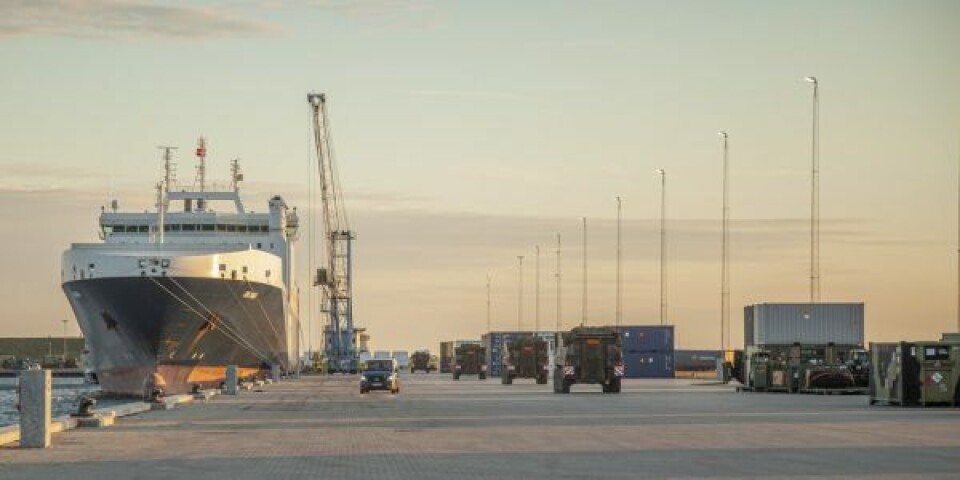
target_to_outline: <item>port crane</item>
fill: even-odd
[[[327,263],[325,268],[318,268],[313,282],[314,286],[322,289],[321,311],[326,313],[327,324],[324,330],[324,349],[329,372],[356,373],[358,366],[358,358],[353,338],[354,334],[352,300],[352,242],[355,238],[348,221],[331,146],[329,126],[326,107],[326,96],[322,93],[310,93],[307,98],[312,110],[312,121],[319,177],[319,190],[322,213],[325,252]]]

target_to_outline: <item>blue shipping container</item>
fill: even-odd
[[[672,353],[674,350],[674,326],[622,326],[618,328],[621,336],[623,352],[626,354],[637,353]]]
[[[673,357],[673,353],[624,353],[625,374],[625,378],[674,378]]]

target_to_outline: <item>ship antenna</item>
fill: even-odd
[[[174,180],[175,171],[174,173],[175,163],[174,165],[172,158],[172,151],[177,149],[179,147],[167,146],[158,146],[159,149],[163,150],[164,170],[164,176],[163,181],[165,194],[169,192],[171,184]]]
[[[239,159],[235,159],[231,161],[231,182],[234,192],[239,192],[239,182],[244,179],[240,169],[239,163]]]
[[[177,147],[167,146],[158,146],[163,151],[164,169],[164,177],[162,183],[157,185],[157,199],[158,217],[157,234],[159,239],[159,243],[164,243],[165,215],[169,202],[168,198],[171,182],[174,181],[174,164],[172,160],[172,151],[177,149]]]
[[[205,176],[206,142],[204,137],[199,137],[196,150],[196,156],[198,157],[199,161],[196,169],[197,173],[195,181],[198,185],[200,193],[205,191]]]

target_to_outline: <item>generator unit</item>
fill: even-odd
[[[935,405],[952,406],[960,405],[960,343],[948,341],[925,342],[870,343],[873,366],[869,388],[871,405],[879,403],[903,406],[931,406]]]
[[[743,385],[739,390],[750,391],[776,391],[790,393],[865,393],[868,382],[869,363],[866,351],[856,345],[812,345],[794,344],[783,345],[748,346],[739,358],[741,365],[735,365],[734,370],[740,372],[739,377]]]

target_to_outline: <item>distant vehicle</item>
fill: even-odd
[[[505,385],[511,385],[516,378],[534,378],[537,384],[547,384],[550,369],[549,348],[548,342],[541,338],[533,336],[519,336],[504,345],[503,363],[501,370],[501,382]]]
[[[405,351],[394,351],[392,354],[392,358],[396,360],[400,369],[406,369],[409,365],[409,353]]]
[[[487,373],[487,366],[485,358],[485,348],[477,344],[465,344],[455,348],[453,375],[453,380],[459,380],[462,375],[478,375],[479,380],[485,380]]]
[[[391,359],[391,353],[388,351],[375,351],[373,357],[375,359]]]
[[[562,334],[562,341],[557,350],[554,373],[554,393],[570,393],[570,387],[575,383],[600,384],[604,393],[619,393],[621,389],[621,381],[624,375],[624,366],[621,348],[621,339],[616,330],[608,327],[576,327],[570,331]]]
[[[397,362],[393,359],[372,359],[365,362],[364,368],[361,372],[360,383],[360,393],[365,394],[372,390],[387,390],[396,395],[400,390],[399,371]]]
[[[410,362],[410,369],[411,373],[415,373],[418,369],[426,373],[430,373],[434,370],[436,370],[436,366],[432,362],[433,359],[428,350],[418,350],[412,355]]]

